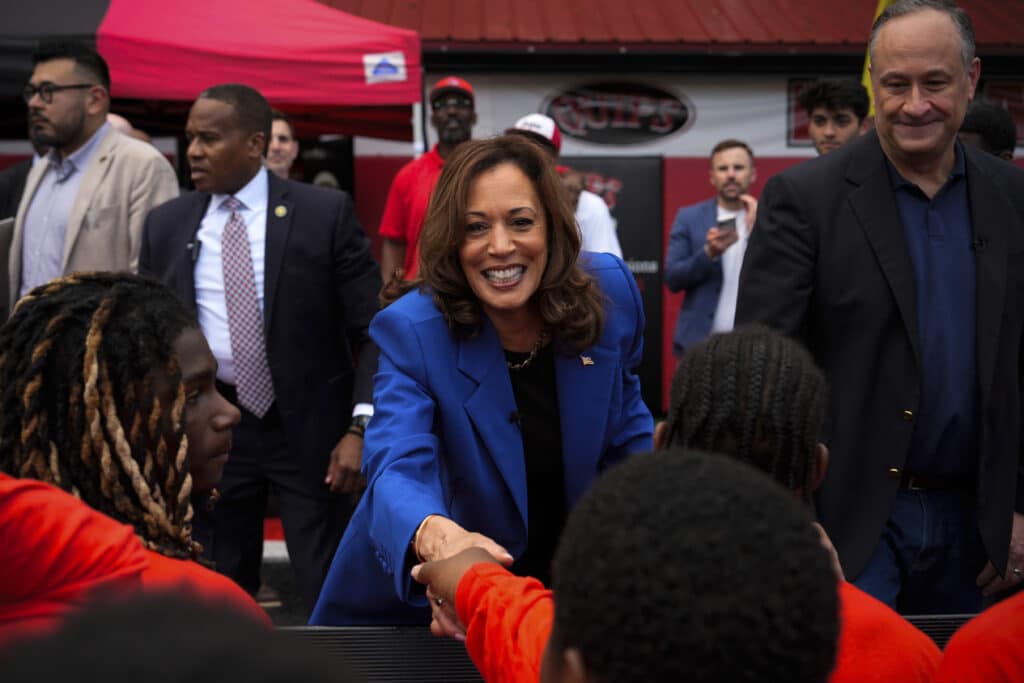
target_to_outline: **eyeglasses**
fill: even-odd
[[[27,104],[37,93],[44,103],[48,104],[52,103],[54,93],[65,90],[91,88],[98,84],[86,83],[59,85],[48,82],[44,82],[38,86],[26,85],[22,93],[23,98]]]
[[[435,111],[441,110],[451,106],[461,109],[471,109],[473,106],[473,100],[467,96],[457,95],[451,95],[446,97],[440,96],[430,102],[431,108]]]

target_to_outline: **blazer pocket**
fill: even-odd
[[[83,228],[87,230],[102,229],[116,224],[118,213],[120,206],[115,204],[103,207],[92,207],[86,210],[85,219]]]

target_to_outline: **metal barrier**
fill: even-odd
[[[378,681],[438,683],[482,683],[482,679],[466,652],[462,642],[434,637],[426,627],[404,627],[284,627],[280,632],[298,637],[332,657],[338,657],[362,680],[368,683]]]
[[[967,621],[975,616],[974,614],[952,614],[948,615],[907,615],[905,618],[935,641],[939,648],[943,649],[956,630]]]

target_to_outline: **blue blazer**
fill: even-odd
[[[525,549],[528,531],[526,475],[521,435],[511,418],[517,407],[498,334],[485,316],[482,331],[470,340],[454,337],[429,293],[412,291],[377,314],[369,332],[382,350],[374,390],[375,413],[366,432],[363,469],[369,483],[339,546],[310,621],[313,625],[427,624],[431,615],[420,586],[411,586],[407,553],[417,526],[430,514],[445,515],[469,530],[490,536],[517,558]],[[571,507],[600,471],[632,454],[652,449],[653,418],[641,397],[639,381],[633,370],[641,362],[644,316],[635,279],[621,260],[609,254],[583,253],[579,262],[597,279],[606,299],[605,329],[598,343],[579,355],[554,354],[561,425],[567,507]]]
[[[682,208],[676,214],[670,233],[664,267],[665,283],[672,292],[687,291],[676,322],[673,337],[673,352],[678,357],[687,348],[706,338],[710,333],[722,286],[723,276],[720,261],[712,261],[704,250],[707,231],[717,223],[717,206],[715,197],[703,202]]]

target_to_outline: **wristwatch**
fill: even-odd
[[[363,437],[367,426],[372,416],[370,415],[362,414],[353,416],[352,420],[348,429],[348,433]]]

